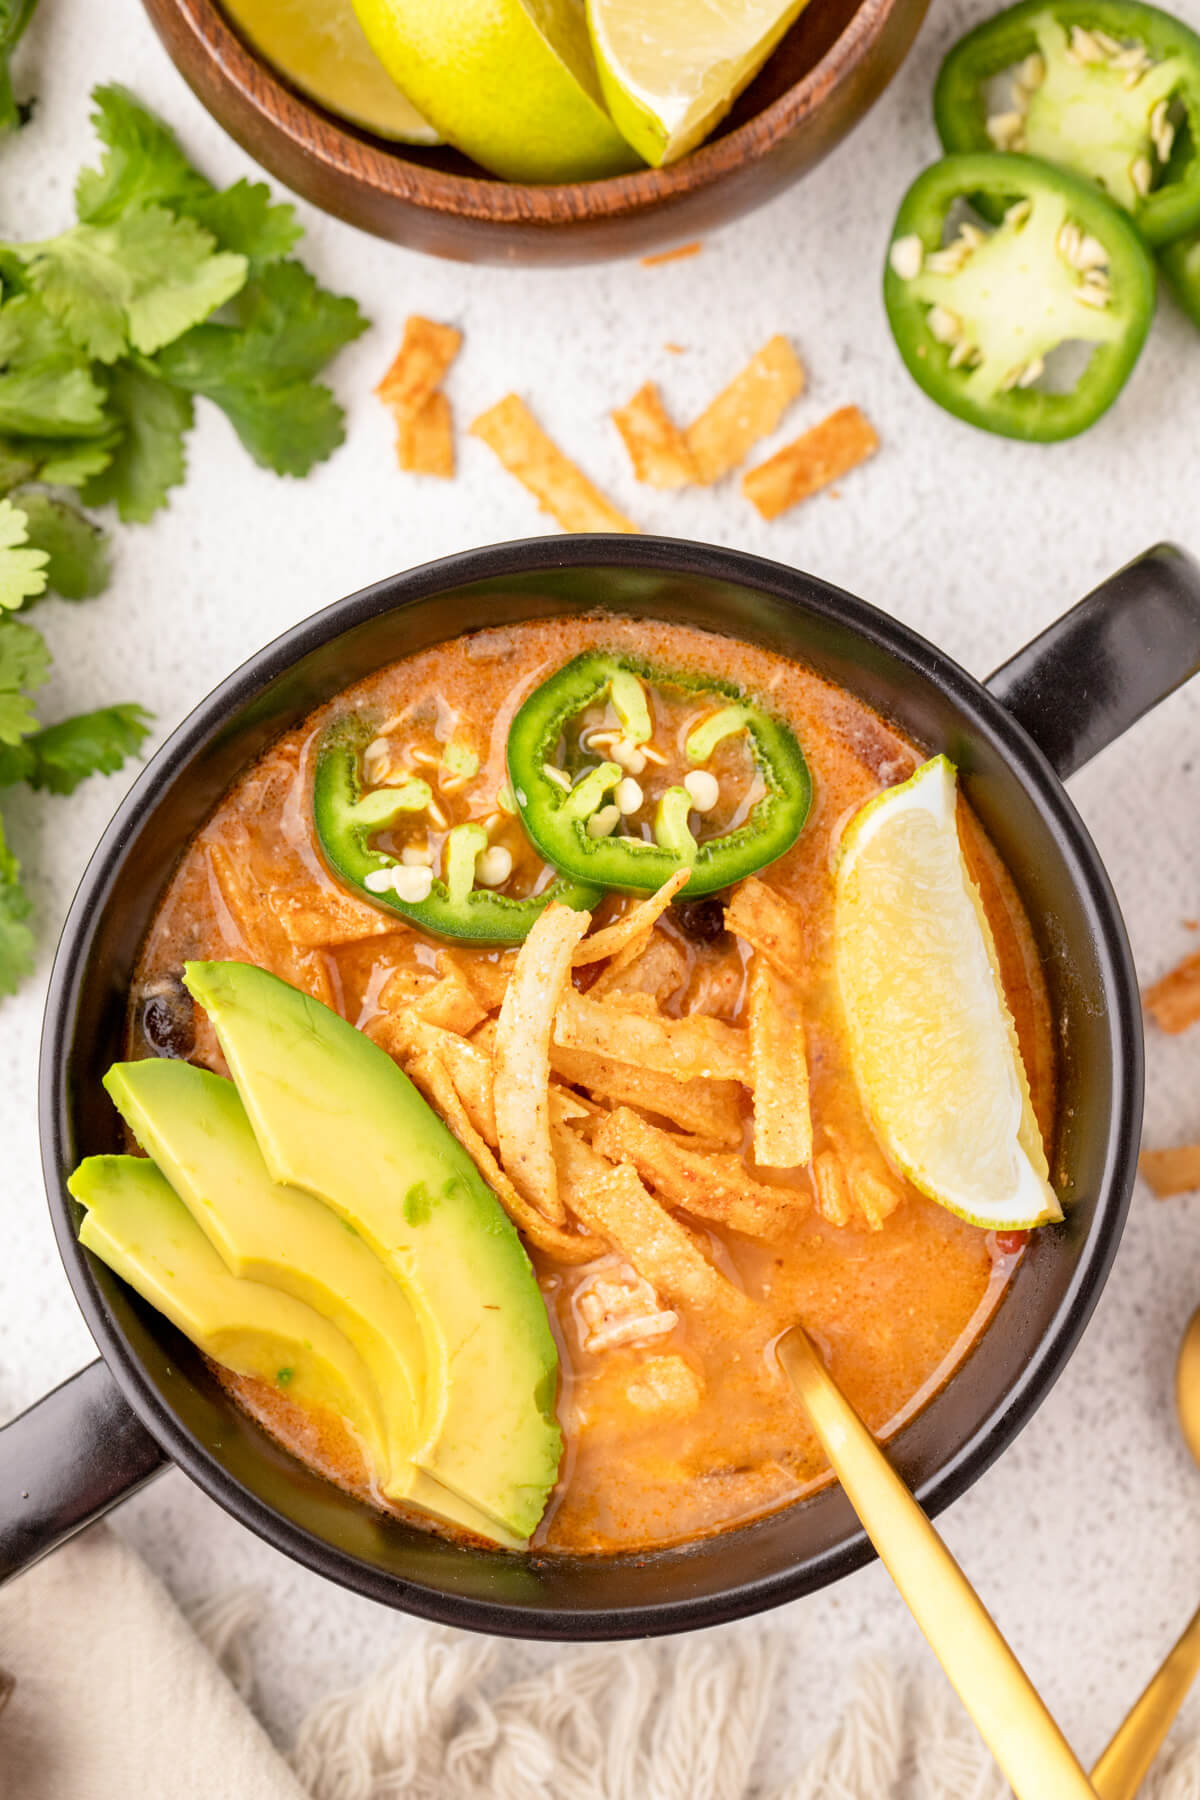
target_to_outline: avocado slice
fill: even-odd
[[[138,1142],[159,1167],[233,1275],[291,1293],[337,1327],[360,1355],[380,1397],[388,1457],[376,1474],[384,1497],[416,1506],[486,1538],[496,1539],[499,1529],[488,1517],[415,1466],[411,1455],[424,1436],[424,1345],[411,1301],[368,1244],[324,1203],[301,1189],[272,1182],[233,1081],[179,1060],[151,1059],[112,1066],[103,1083]],[[505,1532],[507,1548],[521,1542]]]
[[[320,1197],[361,1234],[404,1286],[419,1319],[426,1352],[427,1436],[413,1454],[418,1466],[522,1539],[532,1535],[556,1478],[563,1443],[554,1412],[558,1358],[543,1299],[515,1228],[459,1143],[387,1054],[332,1010],[253,964],[219,962],[186,964],[184,982],[212,1022],[272,1178]]]
[[[233,1372],[267,1381],[303,1407],[329,1412],[345,1420],[358,1436],[373,1464],[385,1456],[383,1419],[374,1385],[357,1352],[337,1328],[295,1297],[267,1285],[233,1276],[159,1169],[147,1158],[105,1155],[85,1159],[68,1179],[69,1191],[87,1211],[79,1232],[80,1241],[176,1326],[208,1356]]]

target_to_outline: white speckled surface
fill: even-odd
[[[83,609],[51,601],[38,613],[59,658],[44,715],[135,697],[155,710],[162,735],[247,653],[321,604],[393,570],[465,546],[539,531],[536,509],[476,441],[462,439],[459,481],[417,483],[393,472],[389,420],[369,394],[411,309],[462,325],[467,344],[448,386],[461,424],[512,386],[524,391],[554,433],[645,528],[734,544],[802,565],[892,610],[982,675],[1106,573],[1161,536],[1200,546],[1200,336],[1165,302],[1141,366],[1116,410],[1080,442],[1047,450],[984,438],[941,414],[914,390],[893,351],[878,296],[880,258],[903,185],[936,151],[927,100],[941,52],[988,5],[938,0],[905,70],[856,135],[802,186],[709,242],[701,258],[651,271],[629,263],[550,273],[473,270],[408,255],[303,208],[307,259],[328,283],[356,295],[376,326],[341,359],[335,382],[351,416],[349,444],[308,483],[285,483],[252,468],[222,418],[205,407],[190,447],[191,479],[152,526],[120,531],[112,591]],[[1200,1199],[1157,1204],[1139,1187],[1115,1272],[1082,1346],[1048,1402],[1000,1464],[945,1516],[945,1532],[1085,1758],[1095,1753],[1200,1596],[1200,1481],[1174,1429],[1169,1389],[1174,1348],[1200,1293]],[[5,796],[5,815],[38,905],[40,966],[22,994],[0,1010],[0,1132],[5,1252],[0,1267],[0,1406],[17,1411],[93,1352],[56,1258],[41,1188],[35,1117],[35,1065],[43,992],[57,930],[91,848],[124,789],[121,777],[91,782],[71,800]],[[729,485],[713,494],[658,495],[634,485],[606,411],[651,375],[685,416],[774,331],[791,335],[811,371],[811,390],[788,419],[783,438],[850,400],[868,409],[885,443],[876,463],[845,481],[841,500],[821,499],[767,527]],[[117,1522],[184,1602],[244,1582],[262,1589],[273,1629],[260,1633],[260,1701],[271,1730],[284,1739],[313,1700],[368,1671],[417,1626],[322,1584],[246,1534],[179,1476],[170,1474],[118,1513]],[[248,161],[208,118],[168,63],[135,1],[45,0],[25,57],[44,97],[33,126],[3,156],[3,231],[29,239],[67,223],[71,177],[91,150],[85,119],[91,82],[121,78],[169,117],[205,170],[223,181],[251,171]],[[1121,896],[1142,978],[1154,978],[1196,942],[1181,921],[1200,912],[1200,688],[1176,696],[1071,784]],[[864,1651],[917,1660],[928,1654],[877,1566],[776,1617],[796,1638],[796,1666],[771,1732],[768,1776],[778,1780],[826,1730]],[[1148,1140],[1157,1144],[1200,1134],[1200,1028],[1189,1039],[1148,1041]],[[1180,10],[1200,27],[1200,0],[1181,0]]]

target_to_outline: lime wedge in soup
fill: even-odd
[[[1024,1229],[1062,1218],[1032,1106],[1029,1087],[982,902],[967,870],[956,827],[956,771],[944,756],[924,764],[909,781],[880,795],[857,812],[844,833],[837,864],[834,920],[837,973],[853,1069],[869,1116],[887,1154],[920,1190],[958,1216],[985,1228]]]
[[[515,182],[548,183],[595,179],[631,170],[638,160],[607,114],[590,47],[582,0],[354,0],[366,38],[390,75],[443,137],[495,175]]]
[[[331,112],[380,136],[413,144],[432,145],[440,141],[437,134],[396,85],[367,43],[351,0],[222,0],[222,8],[252,46],[290,83]]]
[[[718,123],[802,11],[807,0],[659,0],[651,7],[642,0],[588,0],[588,21],[605,99],[617,126],[647,161],[658,166],[678,159],[697,146]]]

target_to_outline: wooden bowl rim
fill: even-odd
[[[890,18],[907,0],[861,0],[850,19],[813,68],[764,109],[728,134],[711,140],[676,164],[585,182],[537,185],[455,174],[409,160],[401,143],[391,149],[364,129],[360,132],[293,88],[238,33],[216,0],[143,0],[153,20],[174,15],[187,25],[202,57],[260,118],[305,156],[386,199],[486,223],[547,227],[617,219],[661,206],[708,187],[766,157],[827,92],[853,74],[870,53]]]

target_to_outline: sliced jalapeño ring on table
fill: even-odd
[[[507,743],[509,782],[525,829],[544,859],[572,880],[612,891],[655,892],[680,868],[692,871],[682,894],[690,899],[723,889],[782,857],[802,831],[811,803],[811,778],[801,746],[789,726],[749,698],[737,685],[707,674],[668,670],[635,658],[590,651],[573,659],[532,692],[512,720]],[[692,707],[670,732],[671,744],[655,745],[654,689]],[[682,760],[687,769],[677,781],[663,773],[672,760]],[[715,755],[725,773],[720,780],[710,765]],[[741,755],[736,779],[727,765]]]
[[[1156,304],[1154,262],[1128,219],[1087,180],[1031,157],[1009,154],[948,156],[919,175],[901,204],[889,248],[883,288],[890,327],[909,372],[926,394],[951,413],[983,429],[1032,442],[1051,442],[1074,436],[1095,422],[1114,401],[1138,361]],[[1002,219],[995,229],[967,220],[950,229],[960,206],[981,197],[1000,204]]]
[[[1143,238],[1155,247],[1200,225],[1200,37],[1179,20],[1137,0],[1025,0],[977,26],[954,46],[943,63],[934,92],[935,122],[947,152],[1022,151],[1092,180],[1132,218]]]
[[[486,826],[473,820],[448,827],[441,847],[441,875],[435,875],[431,864],[408,864],[375,844],[376,837],[403,823],[427,815],[434,798],[428,782],[412,774],[391,785],[364,788],[362,768],[370,731],[354,719],[332,725],[318,744],[315,760],[312,802],[314,824],[324,858],[336,878],[368,900],[433,935],[477,945],[503,945],[522,941],[546,907],[556,901],[577,910],[591,910],[602,896],[597,889],[557,875],[538,891],[519,896],[502,891],[504,883],[478,885],[480,866],[490,847]]]
[[[1159,260],[1168,284],[1178,303],[1195,325],[1200,329],[1200,231],[1165,247],[1160,253]]]
[[[1061,1220],[1020,1049],[983,903],[967,868],[958,836],[956,771],[944,755],[924,763],[909,780],[878,795],[855,814],[842,836],[835,873],[835,960],[851,1065],[866,1110],[885,1154],[919,1190],[948,1210],[984,1229],[1022,1230]]]

